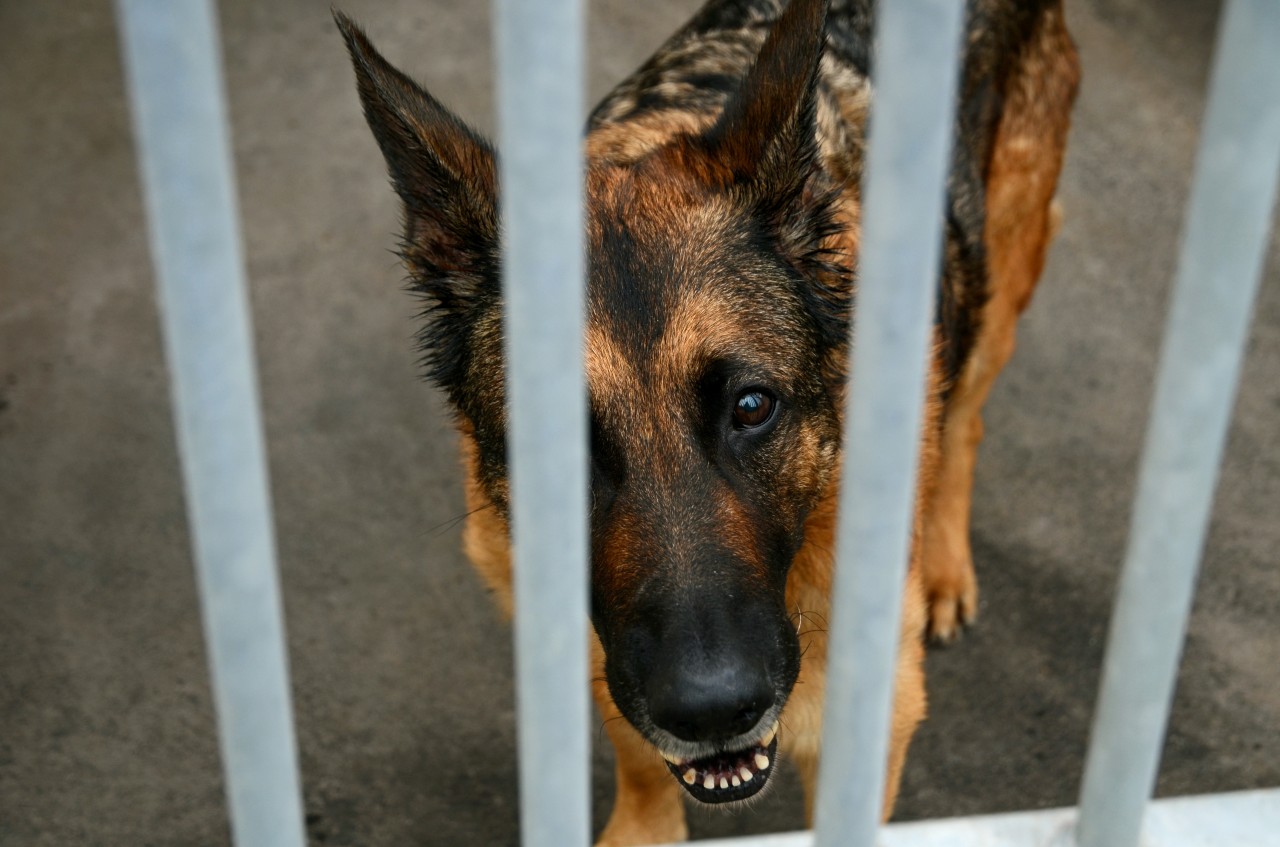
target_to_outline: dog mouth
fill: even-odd
[[[777,723],[756,743],[740,749],[721,752],[695,759],[679,759],[664,753],[663,758],[672,774],[691,796],[703,803],[718,804],[745,800],[763,789],[775,767],[777,747]]]

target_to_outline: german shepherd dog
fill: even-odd
[[[595,699],[616,750],[617,801],[599,844],[634,845],[685,839],[682,792],[707,805],[743,801],[767,785],[781,748],[801,772],[811,812],[818,758],[843,404],[860,230],[860,178],[873,86],[872,0],[712,0],[593,111],[585,133],[589,305],[585,349],[591,437],[591,607]],[[975,454],[982,435],[981,406],[1014,346],[1015,321],[1032,294],[1058,219],[1054,199],[1079,69],[1059,0],[970,0],[951,169],[910,567],[905,585],[884,814],[893,807],[908,743],[926,710],[922,662],[926,637],[950,642],[978,611],[968,526]],[[405,209],[402,257],[427,309],[421,337],[433,381],[449,396],[460,430],[469,515],[464,534],[465,551],[509,614],[512,608],[497,180],[494,149],[444,106],[380,56],[360,29],[339,14],[365,113]]]

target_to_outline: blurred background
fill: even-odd
[[[518,833],[510,632],[458,551],[463,504],[456,445],[441,398],[416,378],[413,304],[394,254],[399,210],[358,107],[348,63],[325,0],[223,1],[220,16],[276,518],[308,828],[313,845],[516,845]],[[0,845],[210,845],[230,842],[142,207],[111,4],[0,2],[0,115],[0,605]],[[928,657],[931,716],[913,745],[897,816],[901,820],[1074,804],[1111,600],[1120,563],[1219,8],[1215,0],[1067,0],[1085,72],[1060,193],[1067,216],[1011,363],[991,400],[975,495],[973,541],[983,593],[981,623],[957,645]],[[1274,239],[1257,307],[1158,786],[1161,796],[1280,785],[1280,270]],[[385,54],[486,134],[494,129],[488,3],[344,0]],[[590,1],[590,91],[592,102],[648,56],[698,5],[697,0]],[[787,771],[774,791],[747,812],[690,814],[696,837],[803,827],[798,781]],[[598,831],[612,802],[611,752],[598,732],[593,799]]]

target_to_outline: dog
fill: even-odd
[[[587,312],[585,363],[590,412],[590,552],[593,694],[616,753],[617,796],[599,845],[659,844],[687,838],[682,794],[709,805],[745,801],[767,785],[782,751],[798,767],[811,814],[817,776],[842,424],[860,223],[860,177],[872,94],[872,0],[711,0],[650,59],[597,106],[586,128]],[[979,609],[968,529],[973,471],[987,392],[1013,351],[1016,319],[1029,302],[1057,224],[1054,195],[1080,70],[1059,0],[970,0],[952,154],[910,565],[904,591],[883,815],[893,808],[909,741],[926,712],[923,659],[926,640],[951,641]],[[455,409],[466,473],[465,551],[508,614],[512,610],[496,153],[484,139],[380,55],[354,22],[335,14],[353,62],[362,106],[405,211],[401,256],[426,307],[421,338],[431,377]]]

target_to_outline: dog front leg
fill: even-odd
[[[688,837],[680,788],[658,754],[620,713],[608,692],[603,669],[603,652],[597,639],[593,637],[592,654],[593,676],[592,693],[615,751],[616,794],[613,811],[595,847],[633,847],[682,841]]]
[[[909,744],[925,716],[927,705],[924,670],[924,637],[926,613],[919,563],[914,561],[908,571],[904,590],[901,625],[895,669],[891,718],[881,816],[884,822],[890,818],[897,798]],[[827,645],[823,628],[819,638],[810,642],[802,660],[800,677],[782,718],[783,733],[780,743],[796,767],[804,790],[806,821],[813,827],[820,772],[820,750],[826,682]],[[791,596],[803,608],[807,598],[798,586]],[[822,608],[826,617],[831,611],[811,600],[808,608]]]

